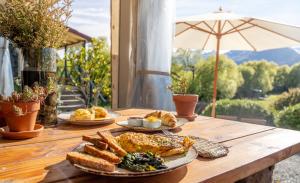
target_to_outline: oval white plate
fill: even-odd
[[[188,122],[188,120],[183,118],[177,118],[177,122],[175,127],[172,127],[161,125],[161,127],[157,128],[146,128],[141,126],[141,127],[134,126],[130,126],[128,125],[128,121],[121,121],[116,123],[117,125],[131,129],[136,131],[155,132],[155,131],[168,130],[174,129],[182,126],[186,123]]]
[[[74,164],[74,166],[85,172],[103,176],[124,177],[140,177],[156,175],[165,173],[173,171],[190,163],[195,159],[197,158],[198,154],[196,149],[192,146],[187,153],[185,153],[181,155],[177,155],[164,158],[165,162],[165,165],[169,168],[154,171],[140,172],[134,172],[121,168],[116,168],[115,172],[110,172],[98,170],[86,167],[76,164]],[[83,148],[86,143],[83,143],[76,147],[73,151],[83,152]]]
[[[58,115],[58,119],[65,121],[72,124],[86,126],[96,125],[109,124],[114,123],[115,119],[116,118],[120,116],[120,114],[118,113],[113,112],[109,111],[109,116],[105,118],[97,118],[94,120],[81,120],[71,121],[70,119],[71,113],[62,113]]]

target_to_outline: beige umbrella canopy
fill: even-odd
[[[190,48],[206,50],[216,50],[216,65],[215,65],[213,97],[212,117],[216,116],[215,112],[216,108],[217,86],[219,54],[219,50],[251,50],[256,51],[284,47],[294,46],[300,44],[300,27],[291,26],[264,20],[248,17],[244,17],[228,12],[223,12],[221,8],[218,12],[213,13],[200,16],[195,16],[182,19],[176,22],[176,31],[174,43],[174,48]]]

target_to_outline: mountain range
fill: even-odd
[[[292,65],[300,62],[300,48],[280,48],[278,49],[273,49],[261,51],[230,51],[223,54],[227,55],[230,58],[234,60],[237,64],[241,64],[248,61],[257,60],[265,60],[274,62],[278,64],[279,65]],[[204,53],[203,57],[207,58],[209,56],[214,55],[214,52]]]

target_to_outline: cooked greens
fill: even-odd
[[[162,158],[153,154],[149,152],[145,153],[128,153],[125,157],[124,156],[122,161],[118,166],[121,168],[127,169],[131,171],[141,172],[148,171],[154,171],[160,169],[166,169],[167,167],[168,166],[164,165],[164,162]]]

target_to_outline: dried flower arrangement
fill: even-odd
[[[32,1],[24,0],[6,0],[5,3],[0,3],[0,35],[12,41],[15,46],[21,48],[56,48],[60,46],[65,40],[68,29],[66,27],[67,22],[71,15],[71,4],[72,0],[30,0]]]

